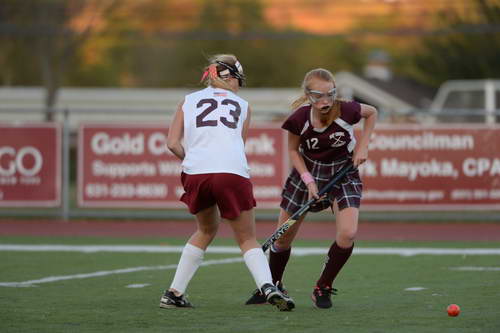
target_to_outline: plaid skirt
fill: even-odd
[[[357,169],[348,172],[344,178],[337,184],[333,188],[326,197],[314,204],[308,211],[318,212],[323,210],[332,206],[333,202],[336,200],[340,210],[350,207],[354,207],[359,208],[362,195],[362,189],[363,185]],[[285,183],[282,193],[282,200],[280,206],[282,208],[290,214],[292,214],[303,206],[308,200],[308,189],[301,179],[299,173],[294,168]],[[308,169],[314,179],[319,190],[341,169],[352,159],[351,155],[345,157],[345,158],[328,163],[312,160],[302,155]]]

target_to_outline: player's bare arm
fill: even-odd
[[[248,133],[248,129],[250,125],[251,119],[251,110],[250,106],[248,106],[247,113],[247,117],[243,125],[242,134],[243,142],[246,142],[247,137]]]
[[[170,151],[177,157],[181,160],[183,160],[185,156],[184,148],[182,144],[183,132],[184,131],[183,124],[183,112],[182,107],[184,102],[181,102],[178,106],[174,118],[171,123],[168,134],[167,141],[167,146]]]
[[[288,131],[288,148],[289,154],[292,164],[299,174],[303,175],[301,174],[308,172],[308,170],[302,157],[299,151],[300,141],[300,136],[294,134]],[[309,193],[309,198],[319,198],[318,193],[319,191],[315,182],[312,182],[307,185]]]
[[[378,112],[375,107],[365,104],[361,104],[361,116],[364,120],[363,128],[361,137],[357,145],[353,155],[353,163],[356,167],[367,161],[368,156],[368,147],[373,130],[374,130]]]
[[[300,136],[294,134],[290,132],[288,132],[288,150],[291,161],[294,168],[301,174],[308,171],[308,170],[302,157],[299,151],[300,140]]]

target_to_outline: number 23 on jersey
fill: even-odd
[[[218,108],[219,104],[217,100],[212,98],[207,98],[205,99],[201,99],[196,105],[197,109],[202,110],[200,114],[196,116],[196,127],[214,127],[218,126],[219,121],[225,126],[232,129],[236,129],[238,124],[239,118],[241,114],[241,108],[240,104],[236,101],[229,99],[225,99],[220,102],[221,105],[229,107],[229,114],[233,119],[222,116],[218,119],[207,120],[206,117]]]

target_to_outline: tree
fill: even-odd
[[[47,121],[54,120],[52,111],[56,103],[57,93],[63,79],[67,66],[72,61],[77,49],[90,35],[92,28],[93,20],[103,7],[95,0],[4,0],[0,13],[2,13],[4,23],[2,27],[3,44],[10,45],[11,56],[20,50],[22,55],[26,58],[26,62],[19,62],[19,59],[13,59],[14,68],[19,69],[26,65],[37,68],[39,74],[37,78],[31,78],[33,83],[41,83],[45,89],[45,108]],[[89,21],[81,27],[76,21],[85,11],[90,9]],[[105,6],[111,9],[114,1],[105,1]],[[8,81],[12,74],[8,74],[4,80]]]
[[[438,19],[441,24],[441,28],[435,31],[434,34],[423,37],[421,41],[421,46],[413,56],[414,70],[415,76],[424,83],[436,86],[447,80],[454,79],[480,79],[492,77],[500,77],[499,55],[500,45],[500,2],[496,0],[471,0],[470,6],[465,12],[461,13],[457,10],[439,13]]]
[[[342,69],[350,70],[360,65],[361,59],[360,54],[353,43],[340,36],[319,36],[302,32],[289,28],[285,30],[277,30],[270,25],[263,16],[264,8],[261,1],[249,0],[229,0],[211,1],[207,0],[203,2],[200,14],[199,24],[187,34],[190,39],[186,38],[177,44],[176,50],[181,56],[171,73],[181,69],[184,75],[173,75],[178,78],[189,79],[191,83],[199,79],[201,70],[206,61],[205,56],[220,53],[235,53],[241,61],[247,74],[248,79],[247,83],[251,87],[281,87],[298,86],[301,82],[305,72],[315,67],[323,67],[336,71]]]
[[[1,82],[22,85],[44,85],[47,90],[47,109],[53,108],[59,85],[88,86],[164,87],[196,87],[208,56],[218,53],[234,53],[239,57],[248,75],[248,86],[253,87],[282,87],[299,85],[305,72],[314,67],[324,67],[333,71],[354,69],[361,65],[362,54],[354,43],[343,36],[314,35],[289,28],[281,31],[269,24],[264,16],[266,2],[255,0],[204,0],[188,1],[166,0],[3,0],[8,11],[5,15],[0,4],[0,18],[7,26],[0,24],[0,47],[8,52],[7,60],[0,53],[0,65],[6,64],[9,73],[0,73]]]

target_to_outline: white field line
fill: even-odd
[[[108,252],[139,253],[180,253],[184,246],[153,246],[119,245],[38,245],[0,244],[0,251],[17,251],[40,252],[76,252],[85,253]],[[426,255],[500,255],[500,248],[408,248],[386,247],[354,247],[354,254],[375,255],[398,255],[403,256]],[[327,253],[328,248],[324,247],[293,247],[292,253],[299,256],[308,255],[322,255]],[[207,253],[226,254],[240,254],[240,248],[231,246],[212,246],[207,249]]]
[[[21,251],[42,252],[46,251],[57,252],[76,252],[85,253],[108,252],[145,253],[177,253],[181,252],[183,247],[177,246],[128,246],[104,245],[100,246],[90,245],[73,246],[63,245],[29,245],[7,244],[0,244],[0,251]],[[398,255],[402,256],[427,255],[500,255],[500,249],[451,249],[429,248],[355,248],[354,253],[359,254],[384,255]],[[61,276],[52,276],[39,279],[20,282],[0,282],[0,287],[29,287],[44,283],[75,279],[81,279],[119,274],[131,273],[140,271],[176,269],[177,265],[143,266],[81,274]],[[327,248],[312,247],[308,248],[297,247],[293,249],[293,254],[298,256],[313,255],[323,255],[327,253]],[[207,253],[232,254],[240,254],[240,249],[236,247],[218,246],[208,247]],[[203,261],[202,266],[240,262],[244,259],[240,257]]]
[[[424,287],[409,287],[404,289],[406,291],[420,291],[428,289]]]
[[[460,271],[500,271],[500,267],[488,267],[470,266],[463,266],[461,267],[452,267],[448,268],[451,270]]]
[[[31,280],[19,282],[0,282],[0,287],[32,287],[38,284],[68,280],[77,279],[82,279],[119,274],[132,273],[141,271],[164,270],[175,269],[178,264],[174,264],[170,265],[144,266],[113,270],[99,271],[91,273],[59,276],[51,276],[35,280]],[[207,260],[202,263],[201,266],[206,266],[218,264],[226,264],[244,261],[242,257],[238,257],[236,258],[230,258],[215,260]]]

